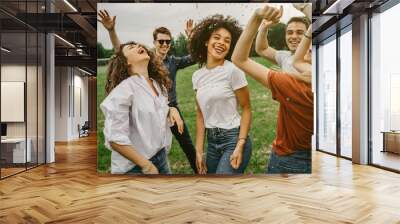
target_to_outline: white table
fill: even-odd
[[[7,138],[5,139],[1,139],[1,141],[2,147],[7,146],[12,146],[13,154],[12,152],[13,159],[13,163],[20,163],[31,162],[31,150],[32,142],[30,138],[27,138],[25,142],[25,138]],[[25,145],[27,142],[26,153],[25,152]],[[24,160],[27,159],[26,161]]]

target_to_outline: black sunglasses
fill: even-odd
[[[163,45],[164,43],[168,45],[171,43],[171,40],[157,40],[160,45]]]

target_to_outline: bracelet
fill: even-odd
[[[310,39],[312,39],[312,37],[307,36],[305,32],[303,35],[307,38]]]

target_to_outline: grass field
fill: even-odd
[[[270,145],[275,136],[276,120],[278,108],[278,103],[272,100],[270,92],[251,78],[247,77],[249,84],[251,104],[252,106],[252,121],[250,133],[253,140],[253,151],[250,163],[246,170],[246,173],[264,173],[270,153]],[[194,93],[191,80],[193,72],[198,69],[198,65],[193,65],[177,72],[177,94],[180,108],[193,140],[195,143],[195,108]],[[104,137],[102,131],[103,129],[104,117],[98,105],[103,101],[105,95],[104,90],[106,66],[99,66],[97,76],[97,91],[98,141],[98,172],[103,173],[110,172],[110,151],[104,147]],[[173,174],[193,174],[185,155],[174,138],[172,146],[169,156],[169,160]],[[270,68],[271,63],[261,58],[254,59]]]

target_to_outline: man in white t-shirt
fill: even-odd
[[[298,74],[297,70],[293,67],[292,62],[293,55],[302,39],[310,24],[309,20],[306,19],[311,17],[311,10],[306,8],[311,6],[311,4],[303,3],[305,4],[293,4],[294,7],[303,13],[308,17],[293,17],[288,21],[287,26],[285,32],[285,39],[289,50],[277,50],[269,46],[267,38],[268,31],[270,27],[280,21],[278,20],[274,21],[270,21],[264,20],[257,35],[255,48],[257,53],[261,56],[275,63],[281,67],[282,71],[292,74]]]

